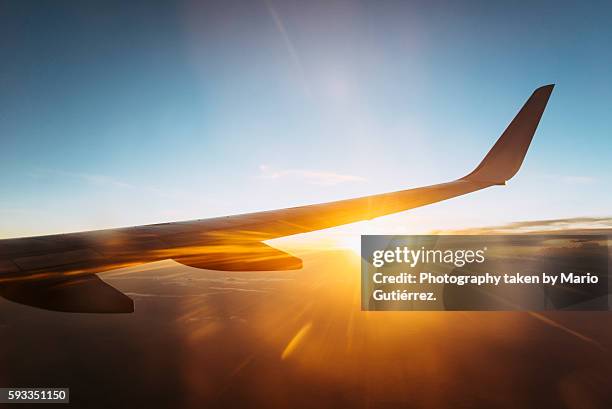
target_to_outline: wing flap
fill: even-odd
[[[94,274],[73,276],[64,276],[42,279],[34,279],[0,282],[0,295],[11,301],[30,306],[54,311],[84,313],[130,313],[134,311],[134,303],[128,296],[106,283]]]

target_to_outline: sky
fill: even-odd
[[[535,220],[611,216],[612,84],[608,69],[612,64],[612,5],[604,3],[522,2],[451,2],[226,0],[221,2],[66,2],[0,1],[0,238],[45,234],[194,219],[309,204],[450,181],[471,172],[535,88],[550,83],[557,84],[522,168],[506,187],[496,187],[350,228],[352,233],[408,233]]]

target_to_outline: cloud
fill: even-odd
[[[283,169],[277,170],[272,168],[267,165],[260,165],[260,177],[267,179],[278,179],[285,178],[305,181],[306,183],[324,186],[331,186],[348,182],[363,182],[367,180],[359,176],[342,174],[331,172],[300,169]]]
[[[59,176],[74,179],[76,179],[91,185],[112,187],[116,188],[135,189],[135,186],[120,180],[104,175],[79,172],[72,172],[56,169],[43,169],[32,174],[32,176],[37,177]]]
[[[553,179],[561,182],[566,184],[577,185],[593,184],[598,180],[593,177],[589,176],[577,175],[567,175],[551,174],[547,174],[543,176],[547,179]]]
[[[173,198],[183,194],[183,192],[175,189],[163,189],[151,186],[139,186],[106,175],[81,172],[73,172],[56,169],[42,169],[31,174],[35,178],[58,177],[73,179],[92,186],[103,188],[119,189],[150,194],[162,197]]]
[[[530,233],[543,233],[545,232],[585,234],[612,234],[612,217],[574,217],[574,218],[539,220],[514,222],[502,225],[469,228],[457,230],[437,230],[432,232],[432,234],[507,234]]]
[[[595,180],[594,178],[586,176],[581,176],[572,175],[568,176],[564,176],[562,179],[565,183],[572,184],[591,184],[596,181]]]

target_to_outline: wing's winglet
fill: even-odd
[[[488,182],[494,184],[503,184],[517,173],[522,163],[554,87],[554,83],[536,89],[479,165],[469,174],[461,179],[476,182]]]

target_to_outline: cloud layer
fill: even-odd
[[[290,179],[302,181],[313,185],[330,186],[348,182],[363,182],[367,180],[359,176],[343,174],[333,172],[301,169],[275,169],[267,165],[260,165],[260,177],[267,179]]]
[[[612,234],[612,217],[575,217],[573,218],[538,220],[514,222],[503,225],[479,227],[470,228],[455,230],[436,230],[431,234],[512,234],[527,233],[550,232],[561,232],[582,233],[587,234],[591,233],[606,234]]]

